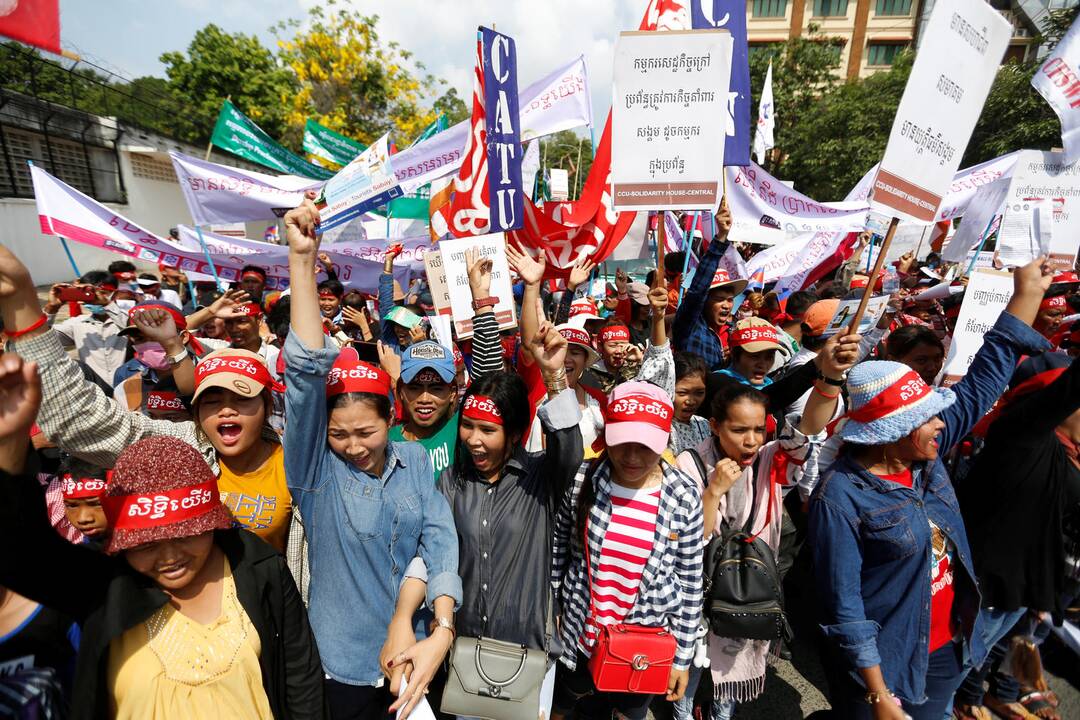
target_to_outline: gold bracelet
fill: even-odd
[[[568,383],[565,369],[561,369],[549,376],[545,375],[544,378],[545,386],[549,394],[556,394],[568,388]]]
[[[876,705],[885,698],[893,698],[892,692],[887,689],[881,691],[868,691],[865,696],[864,699],[867,704]]]

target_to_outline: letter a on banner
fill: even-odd
[[[514,39],[484,27],[479,29],[482,35],[486,135],[490,213],[490,232],[501,232],[520,228],[523,222],[522,153],[517,78],[516,47]]]

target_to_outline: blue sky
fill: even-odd
[[[498,30],[514,37],[518,44],[519,80],[523,86],[579,55],[586,56],[596,123],[601,125],[610,102],[611,59],[617,32],[636,28],[646,3],[642,0],[465,0],[353,0],[349,4],[366,14],[379,14],[382,38],[397,41],[412,53],[436,75],[444,78],[466,98],[471,90],[474,31],[477,25],[495,23]],[[229,32],[256,33],[268,46],[275,41],[269,28],[282,20],[306,18],[312,0],[61,0],[62,41],[65,48],[84,55],[94,62],[129,77],[165,74],[158,59],[163,52],[185,49],[196,31],[211,21]]]

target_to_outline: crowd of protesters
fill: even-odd
[[[939,381],[964,291],[919,297],[956,274],[933,254],[921,261],[909,252],[887,266],[895,284],[862,273],[858,252],[805,290],[779,294],[724,269],[731,219],[723,205],[685,290],[678,263],[666,263],[637,283],[620,270],[601,297],[592,297],[596,265],[582,257],[558,286],[547,280],[546,260],[508,244],[519,323],[509,330],[495,317],[491,259],[467,252],[472,337],[436,337],[430,291],[396,284],[392,246],[377,287],[346,287],[319,248],[319,212],[309,199],[286,215],[290,290],[267,293],[265,270],[249,265],[233,288],[193,282],[172,268],[141,274],[126,260],[51,288],[43,306],[26,266],[0,246],[0,313],[7,342],[0,375],[0,716],[26,718],[382,718],[427,704],[438,717],[537,718],[729,717],[765,692],[768,663],[790,655],[792,590],[817,621],[795,628],[821,656],[833,718],[1059,718],[1039,662],[1039,641],[1074,610],[1080,589],[1080,367],[1071,364],[1080,342],[1080,281],[1072,272],[1055,274],[1042,258],[1013,270],[1013,294],[960,381],[944,388]],[[828,330],[842,300],[866,289],[889,297],[886,311],[863,334]]]

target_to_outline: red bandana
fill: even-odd
[[[601,343],[613,341],[617,341],[630,342],[630,337],[629,330],[624,326],[619,326],[609,326],[602,329],[599,335],[599,340]]]
[[[848,413],[848,418],[859,422],[868,423],[882,418],[907,406],[912,405],[933,391],[918,374],[913,371],[908,371],[900,379],[873,398],[864,406]]]
[[[337,296],[333,292],[329,290],[323,290],[318,292],[318,297],[321,299],[332,299],[336,300]]]
[[[730,342],[733,347],[740,347],[755,342],[770,342],[780,344],[780,337],[778,332],[773,326],[756,325],[752,325],[741,328],[737,328],[730,334]]]
[[[64,499],[85,499],[94,498],[104,495],[106,488],[106,481],[98,478],[77,478],[69,473],[62,476],[60,485]]]
[[[1047,297],[1042,300],[1039,306],[1041,310],[1047,310],[1060,308],[1063,309],[1067,307],[1066,299],[1064,295],[1056,295],[1051,297]]]
[[[326,377],[326,393],[328,397],[350,393],[369,393],[379,395],[388,395],[390,388],[390,376],[381,369],[367,363],[347,357],[340,356]]]
[[[569,319],[580,315],[591,315],[595,316],[597,313],[595,306],[589,301],[576,301],[570,304]]]
[[[623,397],[608,405],[605,415],[605,423],[636,422],[648,423],[655,426],[666,432],[670,432],[673,418],[673,409],[671,405],[651,396],[643,394],[631,394]]]
[[[245,357],[239,356],[222,355],[200,361],[195,367],[195,388],[197,389],[205,378],[215,374],[226,373],[238,374],[248,378],[263,386],[281,392],[285,389],[280,384],[274,381],[265,365]]]
[[[461,415],[474,420],[488,422],[499,425],[503,425],[503,420],[498,408],[494,402],[490,397],[476,394],[472,394],[467,398],[462,408]]]
[[[591,338],[587,332],[581,329],[570,327],[565,327],[560,330],[560,334],[570,343],[579,344],[592,349]]]
[[[242,273],[241,279],[247,279],[249,278],[256,279],[262,282],[266,282],[266,276],[259,272],[251,270]]]
[[[166,412],[175,411],[180,412],[188,410],[176,392],[156,391],[152,391],[146,396],[145,409],[148,411],[155,411]]]
[[[252,302],[248,302],[235,306],[234,311],[234,316],[257,317],[263,315],[263,310],[259,304]]]
[[[137,494],[118,496],[102,496],[102,504],[113,531],[143,529],[170,525],[199,517],[213,510],[220,501],[216,479],[201,484],[146,494]]]

